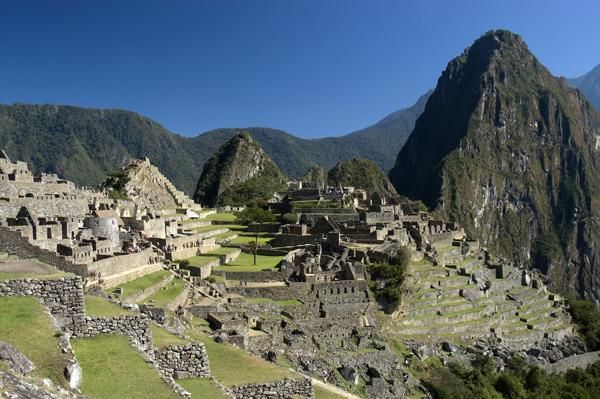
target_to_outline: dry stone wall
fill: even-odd
[[[158,349],[154,351],[155,362],[159,370],[165,374],[178,379],[196,377],[210,377],[208,358],[204,344],[198,343],[185,345],[170,345],[163,349]]]
[[[13,296],[31,296],[39,298],[48,309],[52,315],[63,320],[67,326],[74,325],[81,325],[85,320],[83,285],[81,277],[67,277],[54,280],[43,280],[19,279],[0,281],[0,297]]]
[[[231,395],[233,399],[289,399],[299,397],[310,399],[314,398],[314,392],[312,382],[308,379],[297,380],[285,379],[281,381],[270,383],[245,385],[236,387],[231,390]]]
[[[76,326],[73,331],[74,337],[83,338],[93,337],[99,334],[107,334],[127,336],[133,345],[148,353],[152,354],[152,338],[148,318],[144,315],[137,315],[133,316],[102,317],[94,316],[86,316],[83,324]]]

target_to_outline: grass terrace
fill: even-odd
[[[82,368],[84,377],[81,389],[82,393],[89,397],[100,399],[124,398],[133,399],[175,399],[179,397],[160,379],[158,372],[147,362],[142,357],[130,344],[127,337],[101,334],[93,338],[75,339],[71,341],[75,353]]]
[[[206,255],[209,256],[216,255],[228,255],[240,249],[236,248],[226,247],[221,247],[202,255]]]
[[[230,387],[234,385],[239,385],[255,383],[264,383],[276,381],[286,378],[297,378],[296,374],[289,370],[276,365],[258,357],[255,357],[240,349],[228,344],[221,344],[217,343],[210,337],[196,329],[186,332],[186,334],[199,341],[204,343],[208,354],[211,373],[217,380],[226,386]]]
[[[185,345],[190,342],[178,336],[171,333],[165,329],[155,324],[151,324],[150,328],[152,336],[153,346],[157,348],[163,348],[170,345]]]
[[[225,212],[227,213],[216,213],[209,215],[206,216],[203,220],[211,221],[228,222],[234,222],[236,221],[236,217],[234,213],[230,212]]]
[[[196,233],[205,233],[217,230],[225,229],[229,229],[231,231],[239,232],[246,231],[247,226],[236,224],[213,224],[211,225],[198,227],[192,230]]]
[[[86,315],[108,317],[112,317],[131,314],[129,311],[112,302],[106,298],[99,296],[89,295],[85,295],[84,298],[86,313]]]
[[[242,245],[256,242],[256,236],[252,233],[240,233],[237,237],[231,240],[231,244],[236,245]],[[260,233],[258,239],[258,245],[265,245],[271,241],[274,237],[274,235],[270,233]]]
[[[123,297],[128,297],[139,293],[148,288],[153,286],[157,284],[166,278],[170,273],[169,271],[165,270],[161,270],[156,272],[155,272],[136,279],[118,286],[123,289]]]
[[[166,286],[160,289],[154,294],[147,298],[144,302],[151,302],[157,307],[164,307],[173,301],[180,294],[185,290],[186,284],[182,279],[175,278]]]
[[[176,382],[186,390],[191,393],[193,399],[227,399],[227,397],[217,386],[213,381],[207,378],[194,378],[190,379],[185,379],[179,380]]]
[[[257,272],[266,269],[273,270],[277,270],[276,267],[284,257],[280,256],[271,256],[257,255],[257,264],[253,265],[253,254],[241,253],[237,259],[229,264],[220,266],[214,269],[216,270],[234,272]]]
[[[4,259],[0,263],[0,280],[19,279],[29,278],[34,279],[57,279],[68,276],[73,276],[72,274],[61,271],[52,266],[42,263],[34,259],[10,259],[8,255],[4,253]]]
[[[189,261],[190,267],[197,266],[203,266],[211,262],[219,259],[218,256],[210,256],[210,254],[201,254],[203,255],[199,255],[186,259]]]
[[[62,372],[67,362],[66,356],[59,350],[57,333],[42,306],[35,297],[1,297],[0,302],[0,314],[2,318],[0,325],[0,339],[13,345],[35,364],[36,368],[32,375],[43,378],[48,378],[58,385],[64,386],[66,382]]]

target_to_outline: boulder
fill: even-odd
[[[69,388],[75,389],[79,388],[82,382],[83,373],[80,365],[76,362],[74,362],[65,367],[64,374],[69,384]]]
[[[10,368],[16,372],[24,375],[29,373],[35,369],[34,364],[24,355],[11,345],[5,342],[0,341],[0,360],[6,360],[9,364]]]

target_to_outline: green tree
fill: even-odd
[[[255,242],[253,248],[254,260],[254,265],[256,265],[257,252],[258,246],[258,240],[262,227],[263,223],[271,223],[275,221],[275,216],[270,212],[258,207],[249,207],[241,211],[236,213],[236,219],[242,224],[250,225],[251,224],[257,224],[257,227],[255,231]]]

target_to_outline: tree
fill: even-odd
[[[255,242],[253,250],[254,258],[254,266],[257,263],[256,258],[257,258],[258,240],[261,230],[263,223],[271,223],[275,221],[275,216],[270,212],[256,206],[251,207],[246,207],[243,211],[236,213],[236,218],[240,223],[248,225],[253,223],[258,225],[255,231]]]

